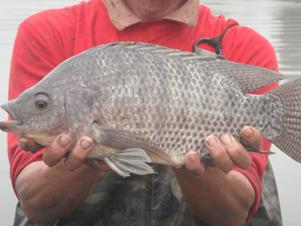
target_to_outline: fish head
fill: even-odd
[[[2,105],[1,108],[9,114],[9,120],[0,122],[0,129],[9,133],[13,133],[25,138],[29,138],[41,145],[48,146],[59,133],[66,131],[66,118],[64,106],[64,97],[57,92],[44,90],[34,87],[32,87],[24,92],[15,99],[8,102]]]

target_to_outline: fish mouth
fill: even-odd
[[[24,123],[15,120],[11,120],[9,121],[0,121],[0,129],[5,132],[14,132]]]
[[[18,132],[18,131],[23,124],[23,121],[17,118],[16,114],[12,111],[8,105],[9,104],[3,104],[5,105],[1,105],[1,108],[8,113],[10,119],[5,121],[0,121],[0,129],[6,132]]]

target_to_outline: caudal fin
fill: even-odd
[[[269,94],[276,96],[281,100],[283,109],[283,116],[281,120],[281,135],[274,139],[272,139],[273,144],[274,144],[282,151],[295,160],[301,163],[301,79],[294,81],[283,85],[274,90]]]

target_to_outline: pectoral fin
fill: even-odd
[[[131,175],[129,174],[145,175],[154,173],[153,168],[146,163],[152,162],[148,156],[145,152],[144,150],[137,148],[130,148],[124,150],[115,152],[104,158],[104,160],[108,166],[118,174],[123,177],[126,177]]]
[[[124,130],[117,129],[113,128],[108,128],[100,125],[94,122],[91,128],[91,136],[95,141],[96,143],[110,147],[117,150],[122,150],[126,149],[137,148],[138,147],[142,149],[147,150],[151,149],[153,146],[150,141],[149,141],[142,135]]]

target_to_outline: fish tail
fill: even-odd
[[[276,89],[268,93],[281,101],[282,111],[282,117],[279,121],[281,126],[280,135],[276,137],[271,139],[272,143],[276,145],[279,149],[295,160],[301,163],[301,79],[299,79],[280,86]]]

